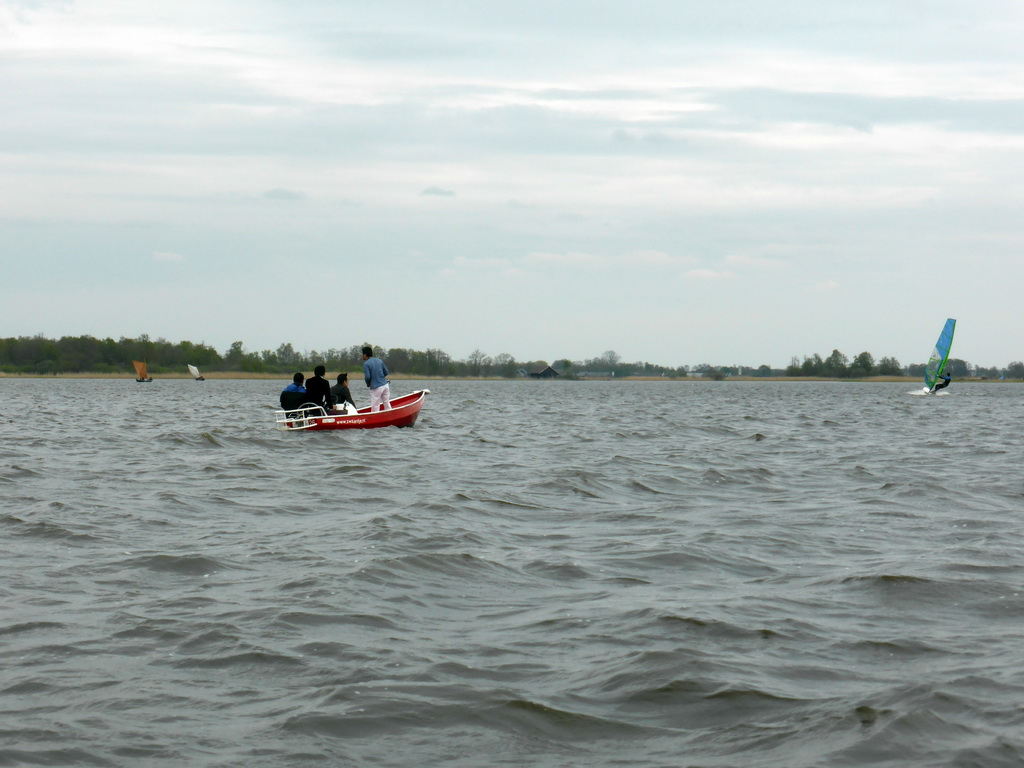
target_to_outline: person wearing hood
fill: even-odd
[[[286,411],[294,410],[300,407],[306,402],[307,394],[305,387],[303,385],[305,375],[300,372],[296,372],[293,376],[293,382],[286,387],[280,394],[280,400],[281,408]]]

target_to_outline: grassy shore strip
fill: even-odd
[[[862,383],[893,382],[921,383],[920,377],[893,376],[879,376],[860,378],[792,377],[767,377],[729,376],[723,381],[764,382],[858,382]],[[102,379],[136,381],[133,375],[119,373],[68,373],[48,374],[0,373],[0,378],[21,379]],[[220,372],[214,371],[201,374],[208,380],[274,380],[291,382],[290,374],[264,373],[253,373],[233,371]],[[697,376],[676,378],[656,376],[632,376],[617,378],[562,379],[562,381],[639,381],[693,383],[712,381],[707,378]],[[389,379],[397,381],[404,380],[498,381],[519,381],[521,378],[488,377],[412,376],[398,373],[389,375]],[[955,379],[953,383],[1023,383],[1023,379],[1010,379],[1002,380],[972,377]],[[188,380],[192,378],[189,374],[169,373],[151,373],[153,380]],[[349,372],[349,384],[359,384],[362,379],[362,370]],[[333,385],[338,372],[328,373],[327,378]]]

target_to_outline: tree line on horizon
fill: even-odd
[[[150,374],[185,372],[189,363],[206,372],[216,371],[290,375],[296,371],[310,371],[320,363],[330,371],[356,371],[362,367],[361,344],[343,348],[300,352],[290,343],[281,344],[276,350],[246,351],[242,341],[233,342],[222,354],[209,345],[187,341],[173,342],[160,338],[153,340],[145,334],[136,338],[100,339],[89,336],[50,338],[41,336],[0,338],[0,372],[29,374],[94,373],[134,375],[132,360],[146,361]],[[606,377],[623,378],[634,376],[680,378],[694,375],[716,379],[732,376],[841,378],[864,378],[872,376],[923,376],[925,363],[903,366],[893,357],[884,357],[876,362],[870,353],[862,352],[851,359],[836,349],[825,359],[816,353],[801,360],[794,356],[786,368],[699,365],[670,367],[644,362],[626,362],[614,350],[584,361],[560,359],[549,364],[564,378]],[[475,349],[466,360],[457,360],[440,349],[373,348],[392,372],[415,377],[513,377],[549,366],[544,360],[519,361],[507,352],[492,356]],[[951,357],[947,368],[954,377],[1024,378],[1024,362],[1015,361],[1002,368],[982,368]]]

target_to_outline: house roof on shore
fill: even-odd
[[[533,370],[529,371],[528,375],[532,378],[553,378],[559,376],[559,373],[549,365],[548,366],[540,367]]]

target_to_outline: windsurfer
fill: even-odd
[[[934,393],[939,390],[949,386],[951,381],[951,377],[949,373],[945,372],[940,376],[940,378],[929,392]]]

